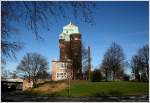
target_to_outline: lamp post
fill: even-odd
[[[70,73],[71,74],[69,69],[69,73],[68,76],[69,74],[68,78],[68,96],[70,96],[70,77],[71,77]]]
[[[69,59],[67,59],[65,64],[67,65],[65,66],[67,71],[68,84],[68,96],[70,96],[70,79],[72,75],[71,70],[71,60]]]
[[[143,73],[139,72],[140,78],[140,82],[141,80],[141,74]]]

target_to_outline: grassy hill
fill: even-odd
[[[92,96],[96,97],[99,96],[119,96],[136,95],[147,95],[149,92],[149,88],[148,83],[140,82],[127,82],[123,81],[113,82],[93,82],[78,80],[76,81],[71,81],[71,87],[70,92],[71,90],[71,96],[76,97],[83,97]],[[27,94],[33,95],[50,96],[68,96],[68,88],[67,81],[63,81],[59,82],[50,82],[39,85],[37,88],[34,88],[25,92]]]

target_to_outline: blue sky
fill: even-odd
[[[131,57],[136,53],[138,49],[147,43],[148,43],[149,29],[149,23],[148,18],[149,20],[148,12],[149,14],[148,2],[131,2],[127,1],[129,2],[97,2],[97,9],[93,9],[94,13],[95,25],[90,25],[86,23],[81,22],[78,20],[73,19],[75,18],[64,19],[56,20],[58,21],[53,20],[53,24],[50,25],[50,31],[44,31],[42,36],[46,40],[42,41],[37,41],[32,33],[32,32],[27,30],[22,23],[15,24],[17,23],[11,24],[17,27],[19,27],[19,31],[18,36],[14,36],[13,39],[15,39],[19,41],[24,42],[24,47],[21,51],[17,53],[17,61],[8,61],[8,63],[6,67],[6,69],[11,71],[15,70],[18,64],[24,55],[28,52],[36,52],[41,54],[47,58],[49,63],[49,69],[51,66],[51,61],[54,59],[59,59],[59,43],[58,39],[59,35],[62,31],[63,26],[67,24],[71,21],[76,25],[78,26],[80,31],[82,35],[82,39],[86,47],[89,46],[91,47],[91,52],[92,64],[94,68],[99,66],[102,60],[103,56],[107,49],[108,48],[110,47],[111,43],[115,41],[117,43],[121,45],[124,51],[126,58],[127,61],[130,61]],[[72,13],[68,11],[68,15],[72,15]],[[50,73],[50,68],[49,71]]]

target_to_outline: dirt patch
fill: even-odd
[[[42,85],[36,88],[32,89],[32,92],[37,92],[50,93],[57,92],[62,90],[66,88],[67,86],[67,84],[65,83],[48,83],[43,85]]]

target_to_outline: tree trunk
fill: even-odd
[[[149,79],[149,70],[148,66],[144,69],[146,69],[146,77],[148,81]]]
[[[106,79],[104,80],[108,81],[108,74],[106,70],[105,76],[106,74]]]
[[[114,70],[113,75],[113,82],[116,78],[115,79],[116,76],[116,72]]]

